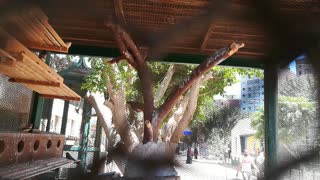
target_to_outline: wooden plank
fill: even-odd
[[[46,22],[42,22],[38,20],[40,19],[34,18],[37,19],[35,20],[39,22],[36,24],[40,27],[38,28],[41,28],[42,33],[49,39],[53,46],[54,45],[58,46],[67,47],[63,45],[62,45],[57,41],[55,36],[53,35],[52,34],[47,27]]]
[[[32,42],[39,42],[37,41],[41,40],[39,36],[34,33],[32,33],[32,29],[22,20],[21,19],[19,16],[15,15],[15,16],[11,18],[12,20],[19,28],[20,33],[24,32],[26,33],[24,33],[28,40]]]
[[[54,40],[57,40],[60,45],[64,47],[68,47],[65,43],[56,32],[48,22],[48,18],[43,12],[40,8],[36,8],[35,6],[34,11],[37,15],[37,16],[42,23],[46,28],[51,35],[56,39]]]
[[[22,83],[28,84],[32,84],[46,86],[61,87],[61,83],[57,82],[51,82],[43,81],[39,81],[27,79],[26,79],[11,78],[7,81],[11,82]]]
[[[16,59],[8,53],[2,49],[0,49],[0,56],[5,57],[11,61],[16,61]]]
[[[58,98],[56,99],[61,99],[75,101],[80,101],[81,98],[79,97],[74,97],[66,96],[52,95],[41,94],[40,96],[44,98],[53,99]]]
[[[25,16],[23,16],[24,19],[34,30],[41,38],[43,43],[40,44],[46,44],[53,45],[53,44],[49,39],[49,38],[44,35],[46,34],[44,34],[42,29],[39,27],[41,22],[38,21],[36,17],[31,13],[33,12],[26,12]]]
[[[41,63],[45,63],[43,61],[39,59],[40,58],[35,59],[35,61],[28,56],[23,52],[21,54],[22,58],[26,61],[21,65],[25,66],[25,69],[30,72],[30,70],[34,73],[35,77],[37,74],[38,79],[43,79],[49,81],[56,82],[60,82],[62,83],[64,81],[60,81],[52,76],[54,72],[53,72],[49,70],[44,69],[41,67]]]
[[[1,26],[0,29],[0,39],[2,39],[7,40],[2,43],[4,44],[0,44],[1,48],[8,52],[17,52],[15,53],[24,52],[21,54],[25,54],[25,57],[27,57],[33,65],[37,64],[36,68],[37,67],[41,69],[38,70],[42,70],[45,74],[43,75],[48,76],[49,76],[53,78],[59,82],[63,82],[63,78],[52,69],[35,55],[34,53],[29,50],[22,44],[5,31]]]
[[[212,25],[209,25],[208,30],[205,35],[202,42],[200,49],[202,51],[204,51],[206,48],[208,39],[210,38],[211,33]]]
[[[29,45],[28,43],[28,48],[36,50],[44,50],[56,52],[66,53],[68,52],[68,48],[66,47],[57,46],[49,45],[42,44],[44,45],[42,45],[31,43]]]

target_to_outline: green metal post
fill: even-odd
[[[52,113],[53,103],[53,99],[49,99],[45,101],[49,102],[48,103],[48,108],[47,106],[48,110],[47,108],[48,111],[46,115],[47,120],[46,131],[46,132],[50,132],[51,120]]]
[[[92,109],[91,105],[86,101],[88,100],[84,100],[83,107],[83,111],[81,127],[80,132],[81,130],[80,141],[80,146],[79,157],[81,169],[85,172],[86,170],[86,163],[88,148],[88,139],[90,127],[91,109]]]
[[[265,96],[265,105],[264,103],[265,109],[265,150],[266,162],[265,160],[266,171],[273,167],[277,164],[277,104],[278,76],[278,67],[275,65],[267,64],[265,69],[264,72],[265,84],[264,88]]]
[[[66,100],[64,103],[64,107],[62,119],[62,122],[60,134],[65,134],[66,130],[67,123],[68,117],[69,104],[70,102]]]
[[[42,111],[43,111],[44,99],[45,98],[41,98],[39,94],[37,92],[33,92],[33,102],[32,100],[31,110],[29,118],[29,124],[33,124],[33,129],[39,129],[40,127]],[[49,65],[51,60],[50,55],[50,53],[48,53],[46,60],[46,64],[48,64]]]
[[[38,129],[40,128],[40,124],[43,107],[44,101],[43,97],[42,99],[39,94],[35,92],[33,92],[33,101],[31,109],[30,117],[29,120],[29,124],[33,124],[33,129]]]
[[[96,150],[98,150],[94,152],[94,161],[95,163],[97,159],[98,160],[100,156],[100,151],[101,139],[102,127],[97,119],[96,128],[95,142],[94,144]]]

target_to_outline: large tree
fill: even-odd
[[[199,91],[201,91],[201,85],[210,80],[223,84],[230,84],[232,80],[228,82],[221,81],[222,76],[215,77],[220,71],[208,73],[212,68],[238,51],[244,44],[233,43],[215,52],[211,55],[199,65],[193,69],[181,69],[177,72],[181,73],[185,70],[187,74],[178,77],[173,75],[179,67],[171,65],[163,65],[148,63],[146,51],[142,51],[134,42],[128,33],[117,24],[110,21],[105,24],[114,34],[116,42],[121,52],[121,56],[111,60],[105,59],[97,59],[92,62],[96,65],[95,70],[83,87],[90,90],[91,92],[98,91],[106,93],[107,99],[104,103],[98,102],[98,99],[93,93],[87,97],[89,101],[95,109],[99,120],[108,136],[111,123],[119,135],[126,151],[135,156],[140,156],[144,159],[165,159],[174,152],[174,148],[169,144],[160,143],[156,144],[147,142],[158,142],[159,133],[164,123],[168,121],[168,116],[180,107],[184,108],[183,113],[177,122],[179,128],[174,128],[170,133],[174,134],[170,139],[171,142],[177,142],[182,134],[183,129],[189,124],[197,108]],[[105,105],[112,111],[112,122],[104,119],[102,107]],[[179,79],[182,80],[174,85],[173,81]],[[152,76],[152,72],[161,75],[161,76]],[[138,90],[131,90],[132,86],[136,86]],[[147,145],[138,144],[142,138],[142,143]],[[168,71],[158,71],[162,68]],[[143,133],[137,134],[142,129]],[[157,83],[151,79],[154,77]],[[142,114],[143,118],[137,118]],[[183,106],[183,101],[187,104]]]

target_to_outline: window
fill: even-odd
[[[249,92],[248,97],[251,97],[251,94]]]
[[[244,88],[241,90],[245,90],[245,88]]]
[[[243,108],[244,111],[246,108]]]
[[[244,97],[245,97],[245,94],[241,95]]]

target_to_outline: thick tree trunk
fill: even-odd
[[[152,91],[152,78],[145,60],[140,51],[135,44],[129,34],[118,25],[111,21],[107,21],[105,25],[112,30],[115,36],[115,39],[120,49],[122,56],[125,57],[129,64],[131,64],[137,71],[139,77],[141,81],[141,90],[143,95],[144,103],[144,122],[145,120],[144,128],[144,132],[143,143],[146,143],[152,141],[152,134],[149,133],[152,132],[152,127],[148,126],[148,122],[152,122],[153,118],[154,105],[154,101]],[[130,53],[129,51],[130,48]]]
[[[104,103],[104,99],[103,94],[93,93],[85,97],[92,106],[94,108],[98,118],[97,118],[105,133],[107,138],[109,139],[112,133],[112,110],[105,106]]]
[[[187,127],[192,119],[194,112],[196,111],[198,98],[200,87],[202,80],[200,79],[198,79],[193,85],[190,90],[190,95],[188,105],[186,110],[183,115],[183,116],[174,132],[171,137],[171,142],[178,143],[182,135],[185,128],[187,128]]]
[[[153,122],[154,126],[154,141],[157,141],[158,139],[159,128],[165,119],[166,117],[179,100],[180,96],[184,94],[199,78],[207,72],[214,66],[220,63],[238,51],[238,49],[242,48],[244,45],[243,43],[239,44],[235,43],[232,43],[231,45],[223,48],[219,50],[214,53],[197,67],[198,68],[194,69],[190,75],[186,77],[182,83],[178,85],[171,95],[168,97],[164,104],[159,108],[158,112],[154,118]]]
[[[163,135],[162,133],[163,141],[165,142],[169,142],[171,138],[172,134],[176,128],[182,117],[187,107],[189,100],[189,95],[190,95],[189,93],[185,95],[179,104],[177,109],[169,119],[163,130]]]
[[[160,84],[155,95],[154,101],[156,105],[161,99],[162,99],[170,83],[174,73],[174,65],[170,65],[169,69],[168,70]]]

